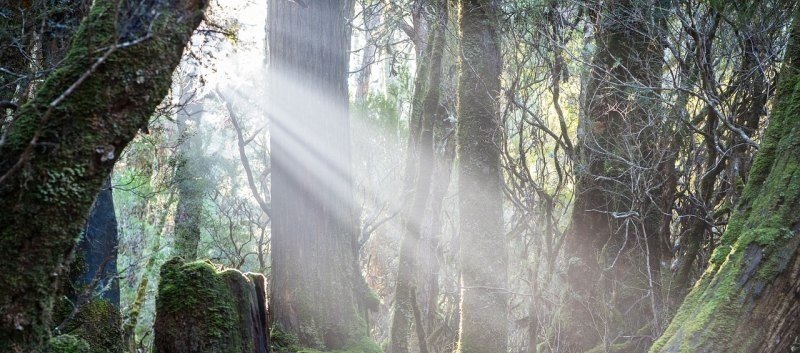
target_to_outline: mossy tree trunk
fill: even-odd
[[[408,168],[407,173],[416,172],[416,175],[406,175],[406,180],[414,182],[408,184],[413,185],[406,194],[408,198],[403,208],[402,218],[403,230],[399,260],[390,335],[391,353],[407,353],[409,349],[408,343],[409,333],[414,317],[412,306],[412,299],[416,294],[418,283],[417,262],[421,255],[420,242],[426,208],[433,181],[434,161],[434,146],[433,133],[435,122],[441,118],[443,111],[440,100],[441,93],[442,59],[446,43],[444,35],[447,23],[447,0],[435,0],[432,5],[436,15],[430,22],[429,34],[430,42],[426,50],[430,50],[430,60],[427,80],[415,80],[422,85],[415,87],[415,91],[424,91],[420,116],[419,129],[415,129],[420,135],[416,138],[409,138],[409,143],[416,143],[416,146],[408,146],[407,153],[415,153],[415,168]],[[422,330],[418,326],[417,333]]]
[[[595,50],[584,96],[585,100],[578,134],[575,197],[570,223],[566,232],[565,253],[569,266],[567,273],[568,288],[562,337],[571,351],[583,352],[596,347],[625,344],[633,351],[644,349],[650,342],[628,342],[632,336],[637,340],[644,336],[635,333],[652,322],[660,287],[660,244],[658,236],[663,215],[662,205],[664,178],[661,164],[673,159],[657,144],[665,138],[657,127],[664,125],[655,87],[660,87],[663,50],[658,40],[656,19],[658,6],[651,8],[648,1],[616,0],[590,4],[590,16],[595,22]]]
[[[797,297],[800,290],[800,121],[800,47],[798,43],[800,25],[796,11],[791,42],[786,54],[771,118],[738,204],[718,247],[712,255],[708,268],[689,293],[666,331],[649,350],[654,353],[679,352],[789,352],[800,331],[800,302]]]
[[[37,91],[34,98],[21,107],[0,148],[0,209],[4,210],[0,215],[0,266],[8,270],[0,279],[0,350],[14,352],[38,352],[48,336],[54,293],[67,267],[66,258],[74,247],[92,204],[117,157],[148,119],[169,89],[171,76],[193,31],[201,22],[205,0],[168,1],[162,0],[148,2],[145,11],[136,11],[140,4],[117,0],[96,0],[75,36],[62,66],[50,75]]]
[[[296,337],[301,346],[321,350],[347,349],[368,342],[366,325],[360,310],[366,297],[365,282],[358,267],[357,242],[358,229],[354,202],[350,144],[349,102],[347,85],[350,36],[348,20],[352,15],[353,1],[331,0],[296,2],[276,0],[268,3],[269,91],[272,175],[271,186],[272,198],[271,283],[270,308],[275,329]],[[360,350],[377,350],[374,344],[362,346]]]
[[[461,55],[459,69],[457,139],[460,253],[461,297],[460,331],[457,352],[464,353],[506,352],[508,332],[507,313],[508,289],[507,268],[508,256],[502,217],[502,204],[503,194],[501,183],[500,155],[499,140],[502,135],[497,103],[500,93],[500,76],[502,60],[499,45],[498,27],[500,19],[500,2],[495,0],[462,0],[460,8]]]

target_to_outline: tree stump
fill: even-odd
[[[215,265],[207,261],[198,261],[186,263],[180,258],[173,258],[161,268],[161,278],[156,302],[155,339],[155,353],[269,353],[269,326],[266,302],[264,277],[259,274],[244,274],[234,269],[218,270]]]

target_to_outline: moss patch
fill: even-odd
[[[47,351],[49,353],[91,353],[89,344],[84,340],[78,337],[67,334],[54,337],[49,341]]]

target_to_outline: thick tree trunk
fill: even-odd
[[[659,87],[663,53],[656,36],[656,9],[630,0],[616,0],[596,5],[597,24],[595,36],[596,48],[586,92],[586,106],[579,130],[579,154],[576,163],[576,193],[571,221],[566,233],[565,254],[569,264],[567,275],[568,289],[564,341],[571,351],[582,352],[598,346],[603,349],[613,344],[633,352],[649,343],[631,342],[643,336],[636,332],[651,322],[660,280],[659,270],[660,244],[658,237],[662,215],[660,203],[664,181],[661,173],[662,161],[672,159],[658,152],[659,132],[655,127],[662,124],[655,87]]]
[[[797,117],[800,100],[800,47],[797,42],[800,26],[795,15],[792,42],[787,50],[771,119],[738,205],[718,248],[714,251],[708,268],[692,289],[664,334],[653,346],[649,352],[789,352],[800,331],[800,301],[797,296],[800,291],[800,217],[800,121]]]
[[[349,349],[373,352],[379,348],[366,337],[366,324],[359,310],[365,300],[364,281],[357,266],[357,227],[353,194],[347,83],[350,35],[348,24],[353,5],[351,1],[329,0],[298,2],[275,0],[268,5],[269,87],[272,159],[272,274],[270,304],[275,329],[295,337],[301,346],[325,350]]]
[[[507,248],[502,218],[502,197],[499,140],[502,134],[496,102],[500,93],[500,74],[502,61],[499,48],[498,23],[500,16],[499,2],[494,0],[462,0],[460,10],[461,53],[458,95],[458,109],[457,135],[459,219],[461,277],[461,311],[460,332],[457,353],[506,352],[508,331],[507,315],[508,286],[507,271]]]
[[[147,120],[169,89],[171,75],[193,30],[200,22],[205,1],[197,0],[148,2],[148,11],[133,11],[130,7],[139,5],[115,0],[96,0],[88,17],[82,24],[61,68],[50,75],[31,101],[23,106],[0,147],[0,209],[4,210],[0,215],[0,266],[10,270],[0,278],[0,350],[15,352],[38,352],[48,335],[54,292],[66,267],[65,260],[73,248],[93,202],[117,157]]]

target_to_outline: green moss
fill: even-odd
[[[365,335],[360,339],[353,344],[341,350],[327,351],[321,351],[309,349],[302,349],[297,352],[300,353],[382,353],[381,348],[369,337]]]
[[[228,334],[234,331],[238,318],[225,280],[221,277],[212,263],[205,261],[197,261],[184,264],[182,258],[173,258],[165,263],[161,270],[161,275],[156,302],[156,313],[162,322],[176,320],[196,325],[198,333],[202,333],[209,341],[208,345],[215,346],[229,341],[222,339]],[[176,335],[181,336],[181,333],[163,329],[161,333],[171,336]]]
[[[48,353],[91,353],[89,344],[84,340],[78,337],[68,334],[57,336],[51,339],[48,344]]]
[[[62,296],[54,307],[55,324],[63,324],[60,331],[67,334],[60,336],[74,336],[88,343],[91,348],[88,353],[117,353],[122,351],[122,334],[120,314],[118,308],[107,300],[100,298],[94,298],[80,306],[79,310],[70,319],[73,309],[73,301],[69,300],[66,296]]]
[[[249,353],[255,351],[255,341],[263,342],[267,337],[258,338],[253,335],[262,331],[258,325],[260,321],[254,319],[261,308],[256,302],[257,298],[256,288],[252,280],[237,270],[229,269],[219,269],[213,264],[207,261],[199,261],[184,263],[182,258],[176,257],[164,264],[161,270],[161,278],[156,305],[155,340],[156,352],[183,353]]]
[[[301,346],[297,337],[274,327],[271,332],[272,347],[274,352],[279,353],[356,353],[381,353],[383,351],[374,340],[366,335],[353,339],[354,343],[342,349],[336,350],[320,350]]]
[[[200,24],[205,1],[151,1],[142,6],[141,11],[132,11],[131,2],[114,0],[95,0],[73,39],[68,53],[57,70],[49,74],[33,96],[16,114],[14,126],[6,131],[5,141],[0,148],[0,160],[9,161],[2,168],[7,177],[0,186],[0,247],[6,256],[0,257],[0,267],[14,270],[0,276],[0,306],[4,314],[0,317],[0,351],[34,352],[43,350],[48,340],[55,294],[53,283],[62,279],[67,263],[66,255],[76,244],[76,236],[85,225],[85,217],[117,157],[148,120],[169,89],[172,74],[193,31]],[[21,168],[11,171],[7,168],[17,160]],[[130,45],[118,45],[135,39],[145,39]]]
[[[118,307],[106,300],[97,298],[88,302],[80,311],[76,316],[76,322],[80,325],[72,333],[87,341],[91,348],[90,353],[117,353],[122,351],[122,340],[121,321]]]
[[[278,353],[298,352],[301,348],[299,346],[299,341],[297,337],[280,329],[281,328],[273,327],[270,334],[272,345],[273,350]]]

